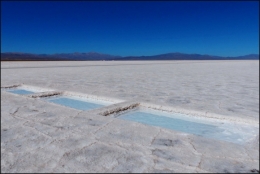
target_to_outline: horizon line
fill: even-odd
[[[193,53],[174,52],[170,52],[158,54],[150,55],[134,55],[136,56],[131,55],[125,56],[111,54],[105,53],[103,53],[92,51],[88,52],[75,52],[63,53],[65,52],[61,53],[37,53],[21,52],[1,52],[1,54],[26,54],[39,55],[43,54],[47,55],[64,54],[82,54],[86,53],[84,54],[93,53],[113,56],[126,57],[140,57],[147,56],[147,57],[151,56],[155,56],[167,54],[179,54],[196,55],[210,56],[225,57],[236,57],[243,56],[254,55],[258,55],[259,57],[259,52],[258,54],[256,53],[251,53],[242,55],[234,56],[223,56],[207,54]]]

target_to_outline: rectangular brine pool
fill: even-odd
[[[61,105],[72,108],[79,110],[90,110],[100,108],[104,106],[106,106],[111,104],[113,103],[109,102],[97,100],[86,98],[79,97],[73,96],[55,96],[57,97],[52,97],[44,98],[44,100]]]
[[[14,94],[24,95],[33,94],[41,92],[45,92],[46,91],[34,89],[22,87],[17,87],[15,88],[5,89],[3,90]]]
[[[176,113],[170,113],[161,111],[157,111],[150,109],[139,109],[132,111],[119,115],[118,118],[125,120],[133,121],[148,125],[156,126],[164,128],[196,135],[204,137],[209,138],[231,142],[239,144],[245,143],[249,141],[257,136],[259,132],[259,127],[255,127],[246,125],[240,125],[233,123],[220,121],[216,119],[209,119],[205,118],[195,117],[188,115]]]
[[[36,91],[32,91],[23,89],[10,89],[12,90],[7,90],[8,92],[16,94],[25,95],[30,94],[34,94],[35,92]]]

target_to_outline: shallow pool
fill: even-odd
[[[257,130],[249,129],[246,127],[241,126],[238,128],[236,128],[236,125],[218,122],[214,123],[203,120],[197,120],[194,118],[185,117],[185,114],[176,114],[176,118],[174,114],[160,114],[160,112],[156,112],[148,111],[150,112],[139,110],[134,111],[130,112],[120,115],[118,118],[137,122],[148,125],[156,126],[177,131],[193,134],[204,137],[231,142],[241,144],[248,140],[257,134]]]
[[[34,94],[35,92],[27,90],[21,89],[11,89],[13,90],[8,90],[8,92],[12,92],[11,93],[24,95],[29,94]]]
[[[47,99],[47,101],[62,105],[68,107],[69,107],[80,110],[89,110],[99,108],[105,106],[102,104],[95,103],[91,101],[87,101],[79,100],[67,97],[53,97],[55,98],[51,98]]]

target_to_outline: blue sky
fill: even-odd
[[[39,1],[15,2],[1,1],[1,52],[13,52],[44,53],[48,54],[59,53],[88,52],[96,52],[115,55],[126,56],[134,55],[132,56],[153,55],[174,52],[205,54],[223,56],[235,56],[259,53],[259,1],[253,1],[246,2],[235,1],[225,2],[217,1],[215,2],[211,1],[205,2],[201,1],[193,2],[169,1],[159,2],[153,1],[147,2],[143,1],[130,1],[126,2],[114,1],[109,2],[101,1],[97,2],[67,1],[54,2],[48,1]]]

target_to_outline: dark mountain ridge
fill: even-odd
[[[195,54],[173,53],[162,54],[150,56],[125,56],[125,57],[106,54],[102,54],[94,52],[84,53],[77,53],[79,52],[71,53],[49,54],[32,54],[28,53],[12,52],[7,52],[5,53],[1,53],[1,61],[38,61],[36,60],[47,61],[67,60],[74,61],[98,61],[104,60],[108,61],[115,60],[166,60],[259,60],[259,54],[251,54],[242,56],[232,57],[226,57],[207,55]]]

